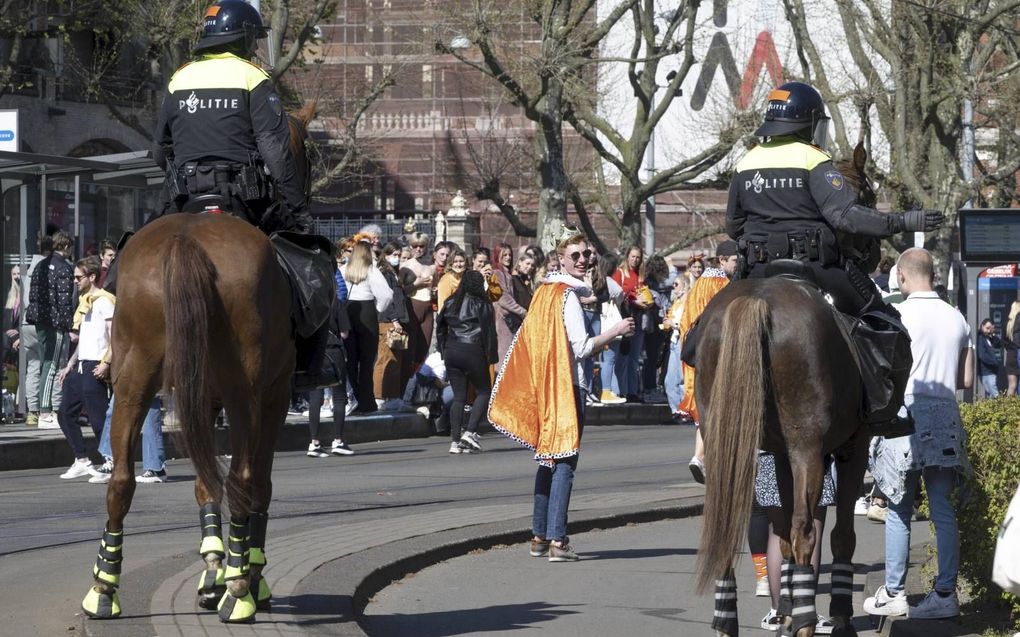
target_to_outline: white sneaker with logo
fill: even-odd
[[[81,477],[95,475],[95,471],[91,462],[87,459],[78,459],[73,462],[69,469],[59,476],[62,479],[73,479]]]
[[[955,617],[960,614],[960,610],[958,598],[955,591],[944,597],[933,590],[917,605],[909,608],[907,612],[908,619],[942,619]]]
[[[855,502],[854,515],[857,516],[866,516],[868,512],[870,504],[870,499],[866,496],[862,496]]]
[[[898,616],[906,615],[908,611],[908,605],[906,595],[904,591],[894,594],[890,594],[884,585],[878,589],[873,597],[869,597],[864,601],[863,606],[864,611],[871,615]]]

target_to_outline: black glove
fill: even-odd
[[[935,230],[943,224],[945,218],[943,212],[937,210],[921,209],[907,211],[901,214],[901,226],[900,231],[915,232],[927,232]]]

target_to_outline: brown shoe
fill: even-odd
[[[533,538],[530,543],[530,555],[534,557],[541,557],[547,555],[549,551],[551,542],[547,540]]]
[[[549,549],[549,562],[574,562],[580,559],[571,546],[565,542],[561,547],[554,544],[550,544]]]

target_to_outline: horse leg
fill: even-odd
[[[285,420],[289,399],[289,374],[280,379],[272,390],[266,392],[264,396],[273,398],[264,398],[261,405],[260,432],[254,458],[252,477],[252,512],[249,519],[249,526],[251,542],[250,561],[252,588],[255,595],[257,611],[270,611],[272,594],[270,588],[263,575],[267,562],[265,550],[265,542],[268,519],[268,510],[272,495],[272,483],[271,476],[276,440],[280,425]]]
[[[200,509],[201,544],[199,552],[207,566],[200,575],[197,588],[198,606],[206,610],[215,610],[226,591],[224,560],[226,552],[222,537],[222,512],[221,508],[222,488],[216,485],[215,491],[200,478],[196,477],[195,484],[195,497]],[[219,410],[215,409],[210,415],[210,422],[214,421]]]
[[[831,575],[831,597],[829,613],[834,624],[834,635],[848,636],[857,634],[852,625],[853,608],[852,603],[853,570],[852,560],[856,544],[853,511],[859,487],[862,482],[867,462],[869,437],[858,432],[845,446],[834,454],[837,474],[836,509],[836,519],[830,537],[833,559]]]
[[[823,469],[821,451],[809,443],[792,451],[790,460],[793,482],[793,508],[790,533],[794,562],[789,571],[790,592],[792,599],[792,607],[790,615],[789,634],[799,637],[810,637],[814,635],[817,618],[815,603],[817,576],[812,565],[812,556],[817,540],[814,525],[814,512],[820,497]]]
[[[250,623],[255,621],[256,605],[251,591],[249,518],[251,511],[251,472],[250,437],[259,435],[252,428],[252,405],[256,400],[249,391],[248,398],[226,401],[227,412],[231,425],[230,430],[233,453],[230,472],[227,478],[227,488],[231,512],[228,537],[225,575],[226,591],[218,605],[218,616],[223,623]]]
[[[144,416],[155,394],[154,380],[156,376],[155,370],[141,368],[138,362],[142,357],[126,357],[119,372],[116,400],[111,421],[111,449],[115,460],[112,474],[107,487],[107,500],[108,518],[93,571],[94,583],[82,601],[82,608],[87,616],[98,619],[118,618],[121,613],[118,591],[123,559],[123,521],[129,511],[135,489],[133,451],[139,437]]]

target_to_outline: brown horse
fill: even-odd
[[[108,519],[93,574],[96,581],[81,606],[93,618],[116,618],[120,613],[118,590],[122,563],[123,526],[135,489],[133,454],[146,410],[161,386],[171,396],[180,439],[196,470],[195,493],[200,509],[202,540],[200,551],[207,565],[199,580],[199,604],[206,609],[218,608],[222,622],[253,622],[256,610],[269,608],[270,590],[261,575],[265,564],[265,535],[272,489],[271,472],[277,433],[287,414],[295,355],[290,312],[291,290],[266,235],[249,222],[227,214],[170,214],[145,226],[127,243],[120,256],[117,310],[112,329],[114,405],[111,434],[114,467],[107,491]],[[229,417],[232,458],[225,480],[216,453],[213,422],[222,407]],[[305,126],[314,113],[314,106],[291,118],[291,148],[302,179],[307,177],[304,147]],[[221,536],[221,501],[226,490],[230,508],[230,530],[226,547]]]
[[[833,454],[837,473],[836,520],[830,536],[833,557],[830,614],[838,635],[855,634],[852,627],[852,561],[856,539],[853,526],[853,508],[865,470],[870,436],[861,419],[862,390],[860,373],[849,344],[823,294],[809,284],[787,279],[743,279],[725,287],[709,304],[702,317],[697,356],[696,398],[700,407],[706,448],[706,491],[704,523],[698,558],[698,589],[703,591],[714,582],[717,590],[713,625],[718,635],[737,635],[736,584],[732,567],[734,557],[742,544],[751,510],[759,448],[775,454],[783,516],[774,525],[784,556],[779,614],[784,616],[783,634],[811,637],[817,619],[814,605],[816,580],[810,560],[816,543],[813,521],[822,486],[824,454]],[[859,145],[852,161],[839,166],[863,204],[873,193],[863,172],[866,155]],[[878,248],[869,240],[840,239],[859,250]]]

